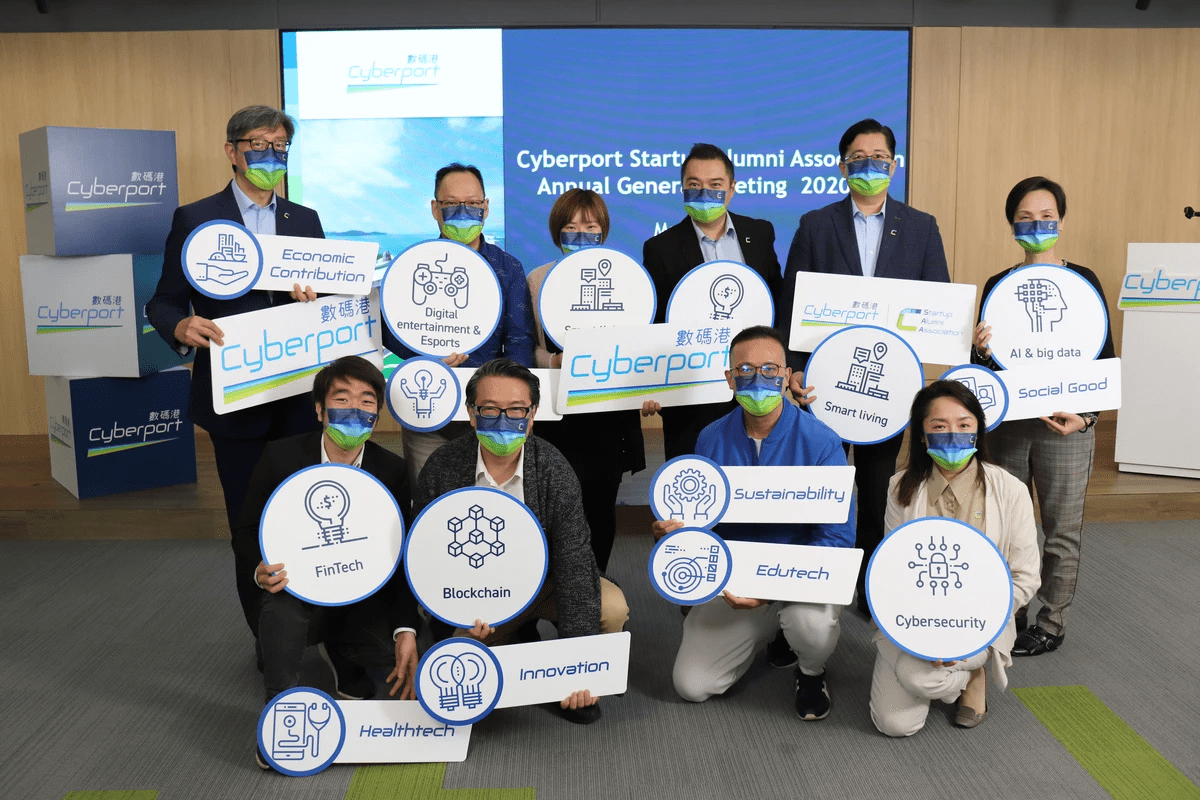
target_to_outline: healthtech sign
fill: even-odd
[[[1058,265],[1036,264],[1014,270],[998,281],[982,304],[981,317],[992,329],[991,349],[994,360],[1006,369],[1022,365],[1050,364],[1074,360],[1093,360],[1099,355],[1108,334],[1108,317],[1103,300],[1091,283],[1074,271]]]
[[[212,345],[212,381],[214,410],[220,414],[311,391],[314,376],[323,366],[340,357],[354,355],[366,358],[377,366],[381,365],[381,324],[376,298],[368,297],[329,296],[307,303],[292,303],[214,320],[224,333],[224,346]]]
[[[564,334],[567,329],[646,325],[653,323],[656,306],[656,296],[653,282],[645,268],[631,257],[610,248],[594,247],[574,252],[557,262],[547,273],[537,299],[541,321],[547,337],[561,349]]]
[[[1010,569],[995,544],[978,530],[953,518],[923,517],[895,528],[876,549],[866,572],[866,591],[872,614],[881,632],[900,649],[922,660],[962,660],[982,651],[1000,635],[1012,614],[1013,589]]]
[[[278,487],[267,502],[260,523],[260,544],[265,564],[283,563],[289,576],[285,590],[306,602],[327,606],[349,605],[373,594],[389,580],[398,565],[403,538],[403,523],[398,505],[385,486],[369,472],[345,465],[328,463],[310,467],[293,474]]]
[[[976,290],[975,285],[799,272],[796,281],[789,349],[810,353],[830,335],[853,325],[867,325],[882,328],[898,336],[910,345],[923,363],[960,364],[968,361],[974,325],[973,315]]]

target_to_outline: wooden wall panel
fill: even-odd
[[[958,65],[960,60],[962,32],[960,28],[920,28],[913,31],[912,46],[911,129],[909,155],[914,167],[909,171],[911,205],[934,215],[938,222],[950,268],[951,279],[955,281],[955,263],[957,176],[960,83]]]
[[[1185,220],[1181,209],[1200,200],[1192,142],[1200,125],[1200,105],[1196,101],[1200,75],[1200,31],[1193,29],[1027,29],[963,28],[962,41],[955,259],[956,280],[983,283],[989,276],[1019,261],[1023,253],[1013,240],[1002,209],[1008,192],[1021,178],[1042,174],[1062,184],[1069,200],[1058,255],[1095,270],[1104,285],[1119,355],[1122,314],[1114,305],[1125,267],[1127,242],[1200,242],[1200,222]]]
[[[0,173],[0,183],[4,188],[0,214],[0,375],[1,434],[41,433],[46,427],[42,379],[28,376],[18,259],[25,251],[18,134],[46,125],[177,130],[180,202],[190,202],[217,191],[230,176],[223,149],[225,123],[233,110],[254,102],[280,104],[278,32],[268,30],[45,34],[0,34]]]

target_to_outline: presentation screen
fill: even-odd
[[[284,104],[299,126],[289,160],[288,196],[319,211],[327,236],[379,241],[381,265],[413,243],[439,235],[430,207],[436,170],[455,161],[479,167],[491,207],[483,235],[521,260],[528,270],[562,256],[547,225],[552,202],[565,190],[578,185],[601,193],[612,220],[608,245],[641,259],[643,241],[684,219],[680,167],[693,142],[712,143],[728,153],[735,166],[736,191],[729,209],[773,222],[781,265],[801,214],[844,198],[848,190],[837,166],[839,137],[851,123],[873,116],[896,133],[898,166],[889,191],[893,198],[906,200],[910,33],[906,30],[616,29],[582,28],[329,31],[285,32],[282,36]]]

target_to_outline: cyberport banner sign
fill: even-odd
[[[253,289],[291,291],[296,284],[320,294],[343,294],[366,295],[372,290],[378,243],[327,239],[254,234],[242,225],[226,220],[214,220],[199,226],[185,240],[182,252],[184,275],[195,289],[208,297],[227,299],[242,296]]]
[[[130,130],[47,126],[19,135],[23,200],[28,253],[63,256],[113,254],[154,254],[162,251],[178,201],[175,131]]]
[[[662,466],[651,479],[650,506],[657,520],[676,519],[689,526],[709,528],[720,522],[753,523],[844,523],[848,519],[853,491],[854,468],[848,466],[720,466],[707,458],[692,455],[676,457]]]
[[[665,407],[728,401],[733,394],[723,374],[728,367],[728,344],[739,329],[727,322],[693,321],[642,326],[565,331],[563,365],[559,380],[557,410],[563,414],[640,408],[645,400],[654,400]]]
[[[1099,356],[1108,335],[1108,316],[1104,301],[1093,285],[1078,273],[1057,264],[1036,264],[1013,270],[997,282],[982,304],[981,319],[992,328],[992,338],[989,344],[994,360],[1007,370],[1021,365],[1058,365],[1071,360],[1091,361]]]
[[[594,697],[626,692],[631,633],[620,632],[489,648],[476,640],[464,637],[449,639],[435,645],[421,658],[416,679],[417,699],[430,716],[451,726],[466,725],[479,721],[495,709],[561,701],[575,692],[587,689]]]
[[[548,571],[548,547],[543,529],[531,509],[508,494],[491,489],[470,487],[444,494],[426,507],[416,519],[404,547],[405,572],[416,600],[430,613],[447,624],[470,629],[478,618],[495,627],[516,617],[530,605],[541,590]]]
[[[307,776],[321,771],[334,763],[393,763],[460,762],[466,759],[472,726],[450,726],[429,716],[417,701],[362,701],[340,702],[314,687],[298,687],[282,693],[269,702],[260,715],[257,730],[259,750],[275,770],[288,776]]]
[[[213,320],[224,333],[224,346],[212,346],[213,409],[220,414],[311,391],[314,375],[325,365],[342,356],[357,355],[381,366],[381,322],[376,297],[328,296],[313,302],[289,304]]]
[[[283,564],[289,580],[285,590],[301,599],[317,605],[336,606],[352,604],[375,593],[390,579],[399,562],[404,531],[400,510],[394,498],[378,479],[362,469],[331,463],[309,467],[290,476],[273,492],[266,505],[259,526],[259,541],[265,564]]]
[[[962,660],[982,651],[1002,633],[1012,612],[1013,593],[1011,572],[995,544],[976,529],[955,519],[925,516],[895,528],[876,549],[866,572],[866,590],[872,616],[882,633],[900,649],[922,660]]]
[[[1120,291],[1118,307],[1122,310],[1193,312],[1200,311],[1200,243],[1129,243],[1127,247],[1127,266]]]
[[[882,328],[897,335],[910,345],[923,363],[955,365],[968,362],[973,330],[976,287],[972,285],[801,272],[797,274],[789,346],[794,351],[811,352],[830,335],[853,325],[869,325]]]

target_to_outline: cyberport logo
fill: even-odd
[[[409,56],[409,62],[398,66],[374,61],[368,66],[357,64],[348,67],[346,94],[372,92],[438,85],[441,66],[437,63],[437,55],[423,56],[424,63],[417,61],[415,56]]]
[[[121,321],[125,308],[123,304],[111,305],[97,305],[80,308],[69,307],[64,301],[60,300],[54,303],[37,307],[36,335],[99,330],[125,327]]]
[[[98,176],[67,182],[66,193],[69,199],[65,204],[64,210],[68,212],[90,211],[108,209],[138,207],[163,204],[167,187],[161,172],[131,173],[131,181],[102,182]]]
[[[848,309],[835,305],[810,303],[803,307],[800,326],[842,327],[861,324],[872,325],[877,323],[881,313],[877,303],[855,302]]]
[[[129,425],[122,425],[115,420],[110,424],[90,428],[88,435],[89,444],[87,458],[97,457],[133,449],[169,442],[179,438],[184,419],[180,417],[167,420],[153,420],[143,424]]]

